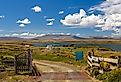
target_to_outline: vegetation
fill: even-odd
[[[102,74],[97,75],[96,78],[103,81],[104,82],[121,82],[121,69],[116,69],[109,72],[106,72]]]
[[[105,71],[109,71],[110,69],[110,64],[106,62],[101,62],[100,65],[101,69],[103,69]]]
[[[26,51],[28,48],[28,47],[24,46],[30,44],[31,45],[30,47],[29,47],[32,51],[34,61],[35,60],[46,60],[60,62],[64,62],[70,64],[72,64],[76,66],[80,67],[80,69],[82,69],[86,67],[87,65],[86,61],[87,53],[93,49],[94,49],[94,55],[99,56],[107,57],[114,56],[119,55],[117,56],[121,55],[121,52],[113,51],[110,49],[96,47],[88,46],[76,46],[73,44],[69,45],[65,45],[62,47],[55,47],[51,50],[49,50],[45,47],[38,47],[32,46],[32,42],[37,42],[33,40],[33,41],[0,41],[0,57],[4,56],[3,57],[3,58],[0,58],[0,60],[1,62],[1,59],[13,59],[14,57],[14,55],[16,55]],[[88,68],[89,72],[90,70],[91,76],[97,77],[96,78],[105,82],[119,82],[121,81],[121,77],[120,72],[121,74],[121,69],[119,69],[104,73],[105,74],[99,74],[99,72],[98,68],[94,68],[96,67],[92,68]],[[9,80],[11,81],[9,82],[15,82],[19,80],[20,79],[22,79],[26,77],[14,75],[12,72],[12,74],[7,72],[4,72],[0,74],[0,82],[6,78],[11,77]],[[84,59],[82,60],[76,61],[75,58],[75,52],[77,51],[83,51],[84,53]],[[103,68],[106,71],[108,71],[110,67],[110,65],[109,64],[105,62],[101,62],[100,64],[102,69]],[[0,68],[4,69],[5,66],[3,64],[2,66],[0,61],[0,64]],[[10,74],[12,75],[9,75]]]

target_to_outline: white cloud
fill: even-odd
[[[99,16],[97,16],[93,14],[92,15],[82,18],[81,23],[80,21],[80,26],[87,27],[92,27],[96,25],[97,23],[98,25],[98,21],[99,21],[101,16],[97,15]]]
[[[23,36],[27,36],[31,33],[27,32],[24,32],[26,33],[22,33],[19,35]]]
[[[79,36],[82,35],[78,33],[74,35]]]
[[[108,0],[104,1],[104,2],[89,9],[90,11],[94,11],[97,10],[105,13],[105,14],[102,19],[99,20],[101,20],[100,23],[99,23],[95,26],[102,28],[102,30],[111,30],[115,32],[111,34],[115,35],[119,35],[120,37],[121,33],[121,0]]]
[[[52,26],[54,23],[55,19],[53,18],[48,18],[47,20],[46,18],[47,24],[45,25],[49,26]]]
[[[27,25],[31,23],[31,21],[27,18],[26,18],[22,20],[17,20],[17,22],[15,23],[19,24],[19,27],[23,27],[22,28],[26,26],[24,25]]]
[[[47,35],[45,34],[39,34],[38,36],[40,37],[45,36]]]
[[[23,27],[21,28],[25,27],[25,24],[20,24],[19,27]]]
[[[66,35],[71,35],[71,33],[66,33]]]
[[[117,37],[121,36],[121,28],[117,28],[119,29],[114,29],[115,33],[112,33],[112,36]]]
[[[79,26],[82,27],[98,27],[102,29],[102,31],[106,31],[109,30],[115,32],[111,34],[116,35],[121,35],[121,30],[120,32],[121,28],[121,0],[107,0],[98,5],[94,6],[89,9],[89,12],[94,13],[97,11],[103,12],[105,14],[101,15],[101,14],[96,15],[92,14],[93,15],[87,15],[84,10],[81,9],[80,13],[76,13],[71,15],[72,14],[67,15],[64,19],[65,20],[60,20],[61,23],[68,26],[78,25],[79,28]]]
[[[65,33],[61,32],[59,33],[51,33],[51,35],[67,35]]]
[[[21,24],[25,24],[26,25],[31,23],[31,21],[27,18],[26,18],[22,20],[19,20],[15,23]]]
[[[19,34],[15,33],[14,33],[10,36],[19,36]]]
[[[16,37],[25,38],[29,38],[42,37],[47,35],[45,34],[40,34],[27,32],[22,32],[24,33],[18,33],[6,34],[3,36],[8,37]]]
[[[79,25],[81,21],[81,18],[85,16],[86,14],[86,12],[82,9],[80,9],[80,13],[76,13],[72,15],[70,14],[66,16],[64,20],[60,20],[60,21],[62,24],[70,26],[75,25]]]
[[[104,30],[115,30],[113,29],[121,27],[121,21],[120,17],[121,19],[121,14],[111,14],[109,15],[104,15],[106,16],[102,19],[100,20],[103,22],[98,23],[97,27],[101,27],[103,31]]]
[[[52,26],[53,25],[53,21],[50,22],[46,24],[49,26]]]
[[[3,36],[7,37],[10,37],[10,34],[6,34]]]
[[[107,0],[102,3],[96,6],[90,8],[89,10],[93,10],[91,11],[97,10],[105,12],[107,14],[113,14],[120,13],[121,15],[121,0]]]
[[[33,7],[35,8],[32,8],[33,11],[37,13],[41,12],[42,11],[41,7],[37,6]]]
[[[5,16],[0,16],[0,19],[5,18]]]
[[[46,19],[46,21],[55,21],[55,19],[53,18],[48,18],[50,19]]]
[[[92,15],[87,16],[85,11],[82,9],[80,9],[80,13],[76,13],[72,15],[70,14],[66,16],[64,20],[60,20],[61,23],[68,26],[72,26],[77,25],[81,27],[81,26],[84,27],[88,27],[91,26],[89,27],[93,26],[99,22],[96,21],[99,21],[101,17],[101,15],[95,16],[97,15],[92,14]]]
[[[27,32],[22,33],[18,34],[20,36],[18,37],[25,38],[32,38],[45,36],[47,34],[40,34]]]
[[[60,15],[64,13],[64,11],[59,11],[59,13]]]

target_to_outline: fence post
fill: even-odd
[[[3,56],[1,56],[1,63],[3,66]]]
[[[28,49],[28,61],[29,73],[32,73],[32,54],[30,49]]]
[[[17,71],[17,55],[15,55],[14,63],[15,69],[15,74],[19,73]]]

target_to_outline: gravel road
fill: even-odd
[[[56,62],[42,60],[38,61],[36,61],[34,59],[33,63],[35,63],[39,71],[42,75],[41,78],[38,79],[41,79],[42,82],[93,82],[86,72],[83,71],[78,68],[71,65],[65,64],[66,63]]]

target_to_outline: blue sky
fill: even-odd
[[[79,13],[81,8],[82,9],[86,12],[87,15],[93,14],[98,15],[98,12],[101,16],[102,11],[100,12],[93,10],[93,12],[89,12],[89,9],[94,6],[101,4],[105,0],[0,0],[0,36],[10,35],[14,34],[29,33],[45,34],[50,33],[63,33],[68,34],[66,33],[75,34],[80,34],[80,36],[111,36],[112,32],[112,30],[106,30],[101,31],[102,27],[95,28],[94,26],[84,26],[72,24],[71,25],[67,24],[65,24],[65,22],[68,23],[68,20],[64,19],[70,14],[72,15],[76,13],[80,14]],[[37,11],[33,8],[38,7],[41,9]],[[28,23],[23,22],[26,18]],[[61,21],[61,20],[66,20],[62,22]],[[46,20],[49,19],[49,21]],[[95,20],[94,18],[93,20]]]

